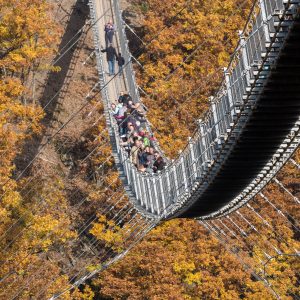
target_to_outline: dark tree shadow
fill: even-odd
[[[69,20],[66,27],[58,49],[58,55],[54,58],[55,66],[61,67],[59,72],[50,72],[46,80],[44,90],[40,98],[40,103],[45,112],[45,116],[41,122],[45,129],[45,132],[55,119],[55,111],[58,109],[59,101],[66,93],[72,76],[76,61],[76,49],[79,44],[81,39],[77,40],[80,36],[80,34],[73,36],[84,26],[89,14],[89,9],[87,3],[87,1],[77,0],[73,7]],[[21,152],[15,160],[16,167],[15,176],[21,173],[32,160],[38,152],[45,135],[45,133],[38,136],[35,136],[27,140],[24,145]],[[28,175],[31,168],[28,168],[24,175]]]

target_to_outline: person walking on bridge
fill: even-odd
[[[109,70],[109,76],[111,76],[115,75],[115,61],[117,58],[117,54],[116,50],[111,43],[110,45],[109,43],[109,47],[105,48],[107,49],[102,49],[101,52],[106,52],[106,56],[108,64]]]
[[[108,44],[113,42],[113,38],[115,30],[114,24],[113,23],[111,19],[106,25],[105,23],[105,27],[104,29],[105,33],[105,37],[106,47],[108,47]]]
[[[118,69],[119,76],[122,76],[123,71],[123,67],[125,63],[125,59],[124,58],[121,54],[122,53],[118,53],[117,59],[119,70]]]

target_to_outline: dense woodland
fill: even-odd
[[[89,12],[86,5],[78,1],[77,5],[42,0],[0,0],[1,21],[0,26],[0,201],[0,299],[45,299],[69,286],[69,279],[80,270],[93,270],[99,266],[98,254],[109,248],[119,254],[126,246],[119,226],[100,213],[107,200],[118,204],[110,212],[110,216],[127,202],[126,198],[120,201],[123,191],[112,159],[104,120],[101,116],[103,109],[98,92],[84,97],[98,80],[94,60],[82,65],[93,49],[91,30],[84,24]],[[243,28],[253,1],[230,0],[213,2],[208,0],[188,1],[130,0],[126,9],[136,16],[137,30],[143,42],[133,41],[132,49],[139,47],[144,49],[137,58],[143,66],[136,65],[137,78],[145,93],[143,100],[148,109],[148,117],[152,124],[155,136],[168,156],[175,157],[197,126],[197,120],[208,108],[208,97],[216,91],[222,78],[222,70],[228,63],[238,40],[237,31]],[[257,281],[232,253],[196,221],[180,219],[164,222],[153,230],[122,260],[81,287],[65,294],[62,299],[273,299],[273,295],[261,281]],[[269,206],[260,196],[250,204],[265,217],[270,227],[245,207],[241,210],[268,241],[262,240],[255,230],[233,215],[233,219],[247,231],[248,240],[232,238],[232,243],[243,249],[239,254],[259,272],[259,260],[264,260],[262,248],[274,255],[274,246],[284,253],[290,253],[292,249],[299,249],[299,210],[294,199],[275,184],[270,184],[264,193],[290,217],[289,222]],[[268,280],[284,300],[299,298],[300,262],[294,257],[280,257],[268,263]],[[65,49],[61,43],[69,29],[74,35],[77,31],[67,26],[74,19],[85,28],[85,33],[60,63],[52,64]],[[300,174],[294,165],[288,164],[277,176],[293,194],[299,197]],[[75,119],[52,138],[53,134],[83,102],[86,106]],[[69,76],[68,89],[56,97],[57,88],[54,81],[61,81],[65,86],[64,71]],[[41,158],[31,163],[33,145],[37,146]],[[91,239],[98,241],[94,254],[88,246]],[[67,73],[74,58],[79,58],[71,75]],[[82,231],[83,223],[94,218],[89,227]],[[229,228],[233,225],[225,219],[225,223]],[[47,104],[56,99],[57,105]],[[300,157],[298,152],[295,158],[299,163]],[[63,15],[67,8],[71,13]]]

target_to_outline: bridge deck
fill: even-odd
[[[96,25],[99,33],[99,37],[100,41],[102,47],[105,48],[105,35],[104,28],[106,23],[111,19],[115,25],[114,14],[113,9],[110,1],[104,0],[100,0],[95,2],[95,9],[97,16],[99,20]],[[107,87],[110,103],[116,103],[118,98],[121,91],[126,91],[126,80],[124,75],[120,76],[111,77],[107,74],[105,74],[105,80],[108,84],[107,83]],[[116,32],[113,39],[113,45],[116,49],[117,52],[121,52],[119,38]],[[108,72],[108,65],[106,59],[106,55],[107,54],[103,53],[104,60],[104,64]],[[118,71],[118,67],[116,62],[115,66],[116,74]]]

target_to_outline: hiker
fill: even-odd
[[[105,35],[105,39],[106,47],[113,42],[113,39],[115,28],[113,23],[111,19],[106,25],[105,23],[105,29],[104,27]]]
[[[155,161],[153,165],[153,169],[154,173],[158,173],[156,172],[161,171],[164,169],[165,164],[162,157],[160,155],[156,150],[154,153],[154,155]]]
[[[111,76],[115,75],[115,58],[117,57],[117,53],[115,49],[112,44],[109,44],[109,47],[105,48],[107,49],[102,49],[101,52],[106,52],[106,56],[108,64],[109,70],[109,76]]]
[[[124,58],[121,54],[122,53],[118,53],[118,55],[116,59],[118,63],[119,71],[118,69],[119,76],[122,76],[123,71],[123,67],[125,63],[125,59]]]
[[[132,148],[131,147],[130,156],[130,161],[138,168],[140,164],[139,163],[139,155],[141,143],[138,137],[134,137],[133,140],[134,144]]]
[[[119,106],[114,103],[111,104],[111,109],[113,116],[117,116],[120,108],[120,106]]]

